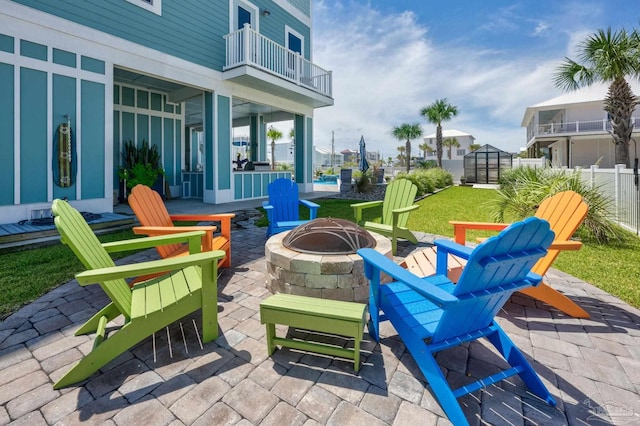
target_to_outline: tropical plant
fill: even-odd
[[[460,145],[456,137],[450,137],[443,140],[443,146],[447,148],[447,152],[448,158],[450,161],[452,153],[452,148],[454,147],[459,149]]]
[[[405,123],[393,128],[391,132],[393,136],[397,139],[401,141],[406,140],[405,149],[406,164],[406,168],[407,174],[410,170],[411,150],[411,140],[416,139],[421,137],[423,133],[422,129],[419,123],[415,123],[411,124]]]
[[[562,170],[547,168],[535,168],[523,166],[512,169],[504,173],[500,179],[500,186],[498,190],[498,200],[493,203],[493,220],[500,222],[507,220],[517,220],[534,215],[538,206],[543,199],[562,191],[571,190],[580,194],[589,206],[588,214],[578,232],[584,239],[595,241],[599,243],[618,242],[625,242],[625,234],[622,229],[614,224],[610,214],[612,201],[597,187],[591,187],[581,180],[581,171],[566,172]]]
[[[428,143],[424,143],[419,145],[419,149],[423,151],[423,159],[427,160],[426,159],[428,154],[432,153],[434,150]]]
[[[472,152],[479,150],[482,146],[479,144],[470,144],[469,147],[469,151]]]
[[[612,130],[610,130],[615,146],[615,164],[624,164],[629,168],[629,144],[633,128],[631,121],[632,115],[638,101],[626,79],[628,77],[640,79],[640,33],[635,29],[631,32],[627,32],[624,28],[613,32],[610,27],[606,31],[601,29],[589,36],[578,45],[578,61],[567,58],[558,68],[554,76],[554,81],[556,86],[565,90],[575,90],[581,87],[589,86],[596,82],[609,83],[608,92],[604,100],[604,109],[608,114]]]
[[[442,122],[451,120],[455,116],[458,114],[458,110],[456,106],[450,104],[445,97],[437,100],[432,104],[422,109],[419,113],[429,122],[436,125],[436,151],[438,166],[442,168],[442,149],[443,145],[442,126]]]
[[[412,173],[408,174],[404,172],[400,173],[397,178],[401,178],[408,179],[418,187],[417,195],[419,196],[435,192],[436,189],[441,189],[453,184],[453,177],[451,173],[437,167],[423,170],[417,170]]]
[[[267,138],[271,140],[271,158],[272,162],[271,166],[271,170],[275,170],[275,141],[281,139],[283,135],[282,132],[276,129],[272,126],[271,125],[269,129],[267,132]]]
[[[160,175],[164,175],[164,171],[161,165],[161,158],[158,149],[156,145],[151,146],[145,139],[138,148],[132,140],[128,140],[123,146],[122,159],[122,164],[118,172],[119,178],[126,182],[126,187],[130,189],[139,184],[141,184],[152,187]]]
[[[405,154],[406,150],[406,146],[401,146],[397,147],[397,149],[399,152],[398,156],[397,154],[397,159],[400,163],[401,167],[405,165],[405,158],[406,158]]]

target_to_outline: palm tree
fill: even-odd
[[[456,137],[450,137],[443,140],[443,146],[447,147],[447,151],[448,159],[451,160],[452,147],[460,148],[460,145]]]
[[[271,166],[271,170],[275,170],[275,141],[281,139],[283,135],[280,131],[271,126],[267,132],[267,138],[272,140],[271,141],[271,158],[272,162]]]
[[[558,67],[554,77],[555,86],[565,90],[575,90],[581,87],[589,86],[595,82],[609,83],[608,92],[604,100],[604,110],[608,113],[612,128],[611,134],[615,145],[615,163],[629,165],[629,143],[633,128],[631,118],[638,101],[626,79],[628,77],[640,79],[640,33],[635,29],[631,32],[627,32],[624,28],[614,32],[609,27],[606,31],[601,29],[579,44],[578,62],[568,58]]]
[[[405,158],[406,147],[404,146],[398,146],[397,149],[399,152],[397,158],[399,161],[401,166],[404,165],[405,165]]]
[[[469,151],[472,152],[473,152],[481,148],[481,145],[479,144],[470,144],[469,147]]]
[[[419,145],[419,149],[423,151],[423,159],[426,160],[427,154],[429,154],[435,150],[428,144],[426,143],[424,143]]]
[[[393,128],[391,134],[397,139],[401,141],[406,139],[405,149],[406,153],[405,154],[407,160],[406,165],[408,174],[410,170],[411,152],[411,140],[416,139],[421,137],[423,133],[422,129],[419,123],[407,124],[409,123],[405,123]]]
[[[427,119],[427,121],[436,125],[436,150],[438,166],[442,168],[442,145],[443,141],[442,134],[442,122],[449,120],[458,114],[458,110],[456,106],[449,104],[446,98],[442,98],[437,100],[432,104],[422,109],[420,114]]]

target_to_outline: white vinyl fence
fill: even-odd
[[[587,169],[576,168],[580,172],[582,180],[590,185],[591,188],[597,187],[605,195],[611,199],[613,211],[610,212],[611,216],[621,227],[640,235],[640,196],[639,187],[637,183],[632,169],[627,169],[622,165],[616,165],[614,169],[601,169],[595,165]],[[574,170],[568,169],[564,169],[568,172],[572,172]]]

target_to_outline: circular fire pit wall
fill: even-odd
[[[265,253],[267,272],[267,288],[273,293],[284,293],[338,300],[364,302],[368,300],[368,281],[364,275],[364,260],[355,252],[359,248],[370,247],[392,259],[390,240],[376,233],[369,232],[346,220],[320,218],[287,232],[277,234],[269,238],[265,246]]]

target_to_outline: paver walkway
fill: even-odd
[[[220,338],[200,349],[190,319],[183,320],[184,340],[178,323],[170,329],[171,358],[166,330],[156,334],[155,358],[151,337],[117,359],[82,385],[54,391],[51,384],[91,347],[90,337],[72,335],[82,322],[108,301],[97,286],[81,287],[74,281],[64,284],[0,323],[0,424],[71,424],[220,425],[224,424],[301,425],[418,425],[449,424],[429,390],[421,374],[390,324],[382,328],[382,343],[376,344],[365,335],[362,370],[354,375],[352,362],[284,349],[267,358],[265,329],[259,320],[259,302],[269,294],[265,288],[264,228],[254,228],[250,218],[232,233],[234,268],[223,270],[219,280],[219,312]],[[514,296],[498,320],[528,357],[559,403],[554,409],[528,394],[517,377],[461,399],[471,424],[558,425],[640,424],[640,312],[599,289],[554,270],[548,278],[552,284],[578,301],[593,317],[589,320],[572,319],[522,296]],[[501,364],[501,360],[484,344],[477,342],[441,353],[437,359],[451,381],[458,381]],[[156,256],[154,251],[147,251],[124,261]],[[417,247],[400,243],[401,257]],[[420,246],[426,245],[434,236],[422,234]]]

